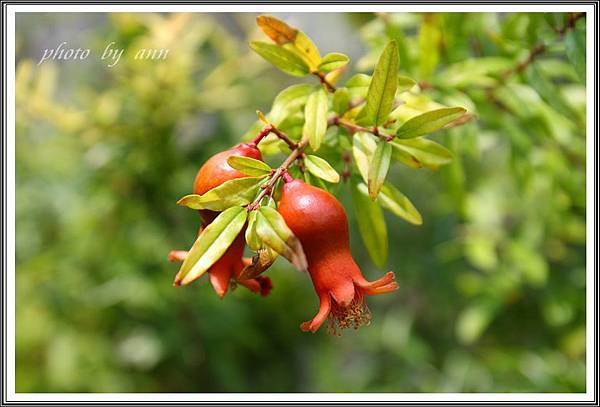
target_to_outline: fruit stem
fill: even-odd
[[[259,144],[261,140],[269,134],[270,134],[273,128],[274,127],[270,124],[262,128],[261,130],[253,140],[249,144],[255,147]]]
[[[285,183],[287,183],[293,181],[294,179],[289,173],[287,170],[284,173],[283,171],[282,177]]]

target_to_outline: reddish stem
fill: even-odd
[[[293,181],[294,179],[289,173],[287,170],[286,171],[282,173],[282,177],[285,183],[287,183]]]
[[[267,136],[273,130],[273,126],[269,124],[262,129],[252,141],[253,142],[249,143],[250,145],[257,146],[263,138]]]

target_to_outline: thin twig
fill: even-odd
[[[326,76],[324,73],[320,72],[313,72],[314,75],[318,77],[321,83],[325,86],[328,91],[332,93],[336,91],[336,87],[334,85],[327,81]]]
[[[393,140],[395,136],[393,135],[387,134],[380,132],[377,127],[369,128],[357,125],[353,123],[348,122],[342,119],[338,116],[336,116],[332,118],[331,117],[329,125],[334,125],[346,128],[353,133],[358,132],[367,132],[372,134],[378,137],[387,142],[389,142]]]

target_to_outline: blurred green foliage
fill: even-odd
[[[569,14],[350,14],[341,22],[364,39],[364,55],[354,68],[369,71],[391,38],[399,44],[400,71],[418,80],[423,92],[410,102],[415,106],[430,100],[467,107],[474,115],[470,123],[441,132],[435,138],[455,153],[453,162],[437,171],[394,167],[389,178],[408,194],[423,216],[423,226],[415,226],[389,216],[390,257],[387,266],[395,271],[401,287],[396,294],[368,299],[374,315],[373,325],[335,337],[302,333],[298,325],[313,315],[318,303],[309,279],[281,260],[268,272],[276,287],[266,299],[238,289],[220,301],[204,279],[190,287],[172,288],[171,283],[178,266],[165,261],[169,249],[190,247],[198,225],[197,213],[174,205],[178,198],[190,192],[196,171],[206,158],[238,141],[255,120],[255,109],[268,110],[274,96],[291,81],[251,52],[246,41],[259,36],[251,14],[100,14],[95,17],[20,13],[17,20],[17,236],[16,384],[18,392],[353,392],[580,392],[585,390],[585,110],[584,58],[585,19]],[[55,46],[47,29],[60,25],[80,30],[73,44],[92,47],[92,55],[84,62],[58,61],[37,65],[42,48]],[[329,29],[327,14],[306,14],[297,25],[318,41]],[[125,48],[125,57],[112,69],[95,58],[110,40]],[[353,253],[367,278],[379,275],[353,228]],[[139,47],[170,48],[166,61],[136,61],[131,57]],[[302,26],[302,21],[317,21],[320,34]]]

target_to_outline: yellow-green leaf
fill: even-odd
[[[297,54],[277,45],[256,41],[250,42],[250,47],[256,52],[268,61],[284,72],[294,76],[304,76],[310,72],[308,64],[301,58]]]
[[[190,283],[204,274],[224,253],[235,239],[243,227],[247,216],[247,211],[243,208],[239,206],[235,206],[224,211],[211,223],[202,231],[190,250],[175,278],[174,285],[185,285]]]
[[[418,137],[438,130],[459,118],[466,112],[466,109],[459,107],[453,107],[451,108],[443,108],[429,111],[413,117],[405,122],[396,132],[396,136],[401,139],[406,139]]]
[[[263,161],[254,159],[250,157],[240,156],[230,156],[227,160],[228,164],[233,168],[248,175],[253,176],[260,176],[268,174],[272,171],[271,167]]]
[[[339,182],[340,178],[339,174],[335,171],[327,161],[317,156],[313,155],[307,155],[304,161],[307,170],[314,175],[326,181],[333,183]]]
[[[373,125],[377,126],[384,123],[392,109],[396,92],[398,81],[398,74],[399,58],[397,45],[395,41],[391,41],[386,47],[382,53],[376,66],[372,77],[370,83],[366,97],[366,104],[357,119],[362,125]]]
[[[286,224],[282,216],[273,208],[266,206],[261,206],[256,213],[256,233],[265,245],[271,248],[291,262],[299,271],[306,271],[308,266],[306,258],[300,242]]]
[[[390,144],[382,141],[378,142],[378,143],[369,166],[368,175],[368,194],[371,199],[375,201],[384,182],[388,172],[390,164],[392,148]]]
[[[303,135],[304,139],[308,139],[310,145],[313,150],[317,151],[325,135],[327,128],[328,99],[325,90],[321,89],[312,93],[308,98],[305,108],[305,121],[303,129]]]
[[[266,180],[266,176],[260,177],[247,177],[234,179],[226,182],[217,187],[210,190],[203,195],[191,194],[180,199],[177,204],[188,207],[192,209],[207,209],[215,211],[221,211],[233,206],[241,206],[249,204],[253,200],[257,193],[261,184]]]
[[[422,225],[422,216],[407,197],[392,185],[386,181],[381,189],[380,193],[377,200],[381,205],[383,207],[399,217],[404,219],[413,224],[418,225]]]
[[[381,267],[385,264],[388,254],[388,245],[387,230],[382,210],[380,206],[369,198],[366,184],[353,180],[352,185],[352,199],[356,217],[362,239],[372,260],[377,266]]]
[[[370,164],[377,145],[377,140],[372,134],[365,132],[356,132],[353,137],[353,143],[352,150],[355,163],[364,181],[368,183],[368,176]]]
[[[333,70],[338,69],[348,64],[349,60],[348,56],[341,53],[337,53],[333,52],[335,53],[330,53],[326,55],[322,58],[318,68],[319,72],[328,72]]]

